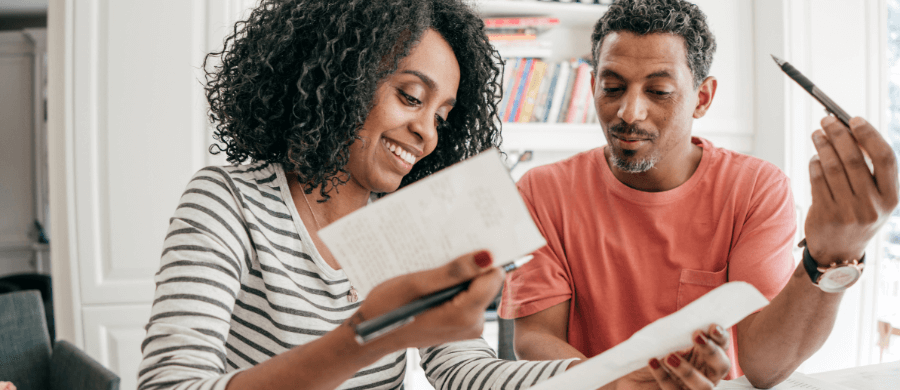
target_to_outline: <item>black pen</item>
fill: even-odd
[[[413,321],[415,316],[429,309],[442,304],[468,288],[469,281],[432,293],[375,318],[361,322],[354,327],[357,343],[362,344]],[[502,266],[505,272],[510,272],[520,267],[532,259],[533,255],[528,255]]]
[[[808,79],[789,63],[773,55],[771,55],[774,60],[787,75],[799,84],[817,100],[825,106],[827,112],[831,113],[849,129],[850,127],[849,121],[851,117]]]

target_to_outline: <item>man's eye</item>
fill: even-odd
[[[660,96],[667,96],[671,94],[671,92],[663,91],[651,90],[650,93]]]
[[[612,94],[620,92],[624,89],[622,88],[604,88],[602,89],[605,94]]]
[[[406,93],[402,90],[398,88],[398,91],[402,96],[408,105],[415,106],[417,106],[421,104],[420,100]]]

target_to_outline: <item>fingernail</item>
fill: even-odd
[[[484,268],[489,267],[492,263],[492,257],[489,251],[482,251],[475,254],[474,257],[475,262],[479,267]]]
[[[813,142],[818,145],[823,143],[825,140],[824,136],[823,136],[817,132],[814,132],[812,136]]]
[[[649,366],[650,365],[652,369],[656,370],[660,368],[660,364],[658,360],[655,358],[651,358],[649,362]]]
[[[853,127],[863,126],[867,123],[864,118],[858,117],[852,117],[850,121],[850,125]]]
[[[721,337],[724,336],[725,330],[721,326],[717,325],[714,330],[715,334],[717,337]]]
[[[704,339],[702,335],[697,335],[695,338],[695,342],[700,345],[705,345],[707,344],[705,339]]]
[[[667,359],[668,364],[672,367],[677,368],[679,366],[681,361],[677,355],[673,353],[672,355],[671,353]]]
[[[822,122],[823,125],[826,126],[833,124],[833,123],[838,120],[834,117],[835,116],[829,115],[825,117]]]

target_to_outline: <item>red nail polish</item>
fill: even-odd
[[[697,335],[695,338],[695,342],[700,345],[705,345],[707,344],[705,340],[702,335]]]
[[[475,254],[474,257],[475,262],[479,267],[484,268],[489,267],[492,263],[492,257],[489,251],[482,251]]]
[[[651,368],[655,370],[660,368],[660,364],[658,360],[655,358],[651,358],[649,362],[649,364],[651,367]]]
[[[668,358],[667,357],[667,361],[671,367],[676,368],[679,366],[681,361],[676,354],[670,354]]]

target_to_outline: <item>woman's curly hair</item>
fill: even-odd
[[[655,33],[666,33],[678,35],[684,39],[687,56],[687,63],[692,73],[694,88],[697,88],[708,75],[716,48],[715,39],[707,23],[705,14],[695,5],[683,0],[620,0],[611,5],[608,10],[595,25],[591,39],[592,47],[592,60],[596,69],[601,42],[610,32],[627,31],[639,35]]]
[[[246,20],[237,23],[232,34],[226,38],[222,51],[208,54],[205,60],[207,97],[216,141],[209,149],[214,153],[225,151],[229,163],[238,164],[247,160],[282,164],[286,172],[296,172],[307,193],[320,186],[322,196],[328,199],[330,190],[347,181],[349,149],[373,105],[374,94],[381,81],[396,70],[399,63],[419,40],[426,29],[434,29],[450,44],[460,67],[460,79],[456,105],[439,131],[437,149],[419,162],[401,182],[401,187],[500,143],[497,106],[500,95],[500,57],[487,40],[482,20],[461,0],[262,0]]]

